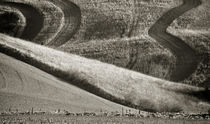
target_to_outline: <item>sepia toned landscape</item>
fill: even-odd
[[[184,123],[208,123],[210,116],[210,11],[210,0],[88,0],[0,0],[0,115],[0,123],[102,123]]]

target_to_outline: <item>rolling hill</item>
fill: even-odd
[[[124,106],[119,105],[109,101],[105,100],[90,93],[67,83],[34,67],[0,53],[1,58],[0,63],[1,72],[0,70],[0,78],[1,82],[0,89],[0,105],[1,103],[0,112],[11,110],[16,111],[17,108],[19,112],[20,111],[29,111],[33,108],[35,112],[40,110],[48,112],[54,112],[58,110],[65,110],[71,112],[83,112],[87,111],[94,112],[100,112],[100,110],[112,112],[110,111],[121,111],[122,107],[126,109],[131,109]]]
[[[20,109],[28,109],[34,106],[38,106],[38,108],[50,110],[54,108],[69,109],[76,111],[88,110],[98,111],[99,109],[110,110],[118,110],[123,107],[119,104],[138,109],[148,111],[156,111],[161,112],[165,111],[174,112],[182,111],[187,112],[206,112],[210,107],[208,95],[210,94],[208,90],[188,85],[175,83],[152,77],[153,76],[165,79],[177,81],[182,81],[190,76],[197,68],[200,59],[197,55],[196,50],[190,47],[183,37],[177,37],[167,33],[167,29],[173,21],[181,15],[193,8],[196,9],[200,4],[203,5],[207,1],[191,0],[183,0],[183,2],[170,0],[166,2],[155,4],[154,1],[112,1],[106,2],[105,0],[88,2],[82,0],[78,1],[60,0],[48,0],[41,2],[37,0],[32,2],[28,0],[3,0],[0,4],[9,8],[14,8],[19,11],[13,14],[21,20],[26,20],[26,22],[22,21],[22,30],[17,31],[21,36],[18,37],[24,40],[0,34],[0,51],[6,55],[1,54],[1,87],[2,110],[12,107],[20,107]],[[139,73],[140,72],[151,75],[149,76]],[[18,25],[13,25],[14,30]],[[80,56],[91,58],[91,59],[84,58]],[[7,55],[12,56],[13,58],[6,56]],[[45,108],[46,104],[50,106]],[[12,23],[7,20],[8,24]],[[34,42],[39,44],[30,43]],[[99,61],[92,59],[98,59]]]

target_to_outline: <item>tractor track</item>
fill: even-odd
[[[0,69],[0,77],[3,77],[1,78],[0,79],[0,89],[2,89],[6,88],[6,79],[2,71]]]
[[[18,74],[20,73],[16,70],[14,70],[18,77],[21,83],[21,89],[23,92],[24,88],[24,81],[21,75],[22,74]]]

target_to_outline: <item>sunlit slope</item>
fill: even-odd
[[[12,38],[4,35],[0,35],[0,42],[1,52],[5,53],[6,51],[7,54],[23,61],[31,64],[53,75],[65,80],[69,83],[77,86],[85,90],[107,99],[118,103],[133,107],[136,107],[142,110],[155,111],[187,111],[185,112],[194,111],[200,111],[204,112],[210,107],[209,104],[208,92],[206,92],[201,88],[192,87],[187,85],[178,84],[158,79],[117,67],[113,65],[102,63],[98,61],[84,58],[74,55],[65,53],[58,51],[45,47],[21,40]]]
[[[58,79],[34,67],[17,60],[13,58],[7,56],[3,54],[0,54],[0,102],[0,111],[8,111],[10,108],[14,110],[26,111],[31,109],[33,107],[35,111],[40,109],[44,111],[54,111],[59,109],[63,109],[68,110],[74,112],[83,112],[86,110],[94,112],[99,112],[100,109],[110,111],[120,111],[123,106],[108,101],[91,94],[72,85]]]

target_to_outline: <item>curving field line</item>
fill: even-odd
[[[1,6],[2,5],[13,7],[19,10],[23,15],[26,19],[26,26],[21,36],[19,37],[26,40],[33,40],[33,38],[35,38],[42,28],[43,26],[43,22],[44,20],[42,16],[36,9],[29,5],[21,3],[9,2],[4,1],[0,2]]]
[[[181,81],[183,80],[192,74],[195,70],[198,64],[198,62],[199,58],[196,56],[196,52],[182,40],[181,39],[170,34],[167,31],[168,26],[177,18],[187,11],[192,9],[200,5],[202,1],[198,0],[183,0],[183,4],[180,6],[174,8],[164,14],[149,30],[149,35],[155,39],[161,44],[167,48],[177,57],[176,66],[176,67],[172,74],[171,79],[173,81]]]
[[[53,46],[60,46],[69,41],[79,29],[80,28],[81,20],[81,11],[79,7],[77,5],[70,1],[66,0],[51,0],[51,2],[60,8],[61,8],[64,14],[64,23],[65,23],[62,29],[61,30],[51,42],[46,45]]]
[[[175,54],[177,58],[176,67],[171,77],[173,81],[180,81],[184,79],[194,72],[197,66],[198,62],[198,57],[196,57],[196,52],[191,48],[183,41],[181,39],[174,36],[166,32],[168,26],[177,18],[185,12],[193,8],[198,6],[201,2],[197,0],[184,0],[182,5],[171,10],[164,14],[149,30],[149,35],[158,41],[164,46],[168,48]],[[49,43],[46,45],[53,46],[59,46],[67,42],[76,33],[79,28],[81,21],[81,12],[79,7],[73,3],[67,0],[58,1],[56,0],[51,0],[54,4],[61,8],[64,13],[65,19],[64,25],[60,32],[55,36],[54,40],[53,40]],[[21,39],[31,40],[38,34],[41,29],[43,25],[43,20],[44,20],[41,14],[34,8],[29,5],[24,4],[20,3],[8,2],[1,2],[2,5],[6,5],[12,7],[14,7],[20,10],[26,18],[26,22],[27,24],[23,33],[22,34]],[[127,68],[132,68],[133,64],[130,64],[132,65]],[[133,60],[132,63],[134,63]]]
[[[75,4],[67,0],[59,0],[61,1],[55,0],[51,0],[51,2],[61,9],[63,11],[64,15],[64,23],[62,28],[51,41],[46,45],[51,46],[57,47],[67,42],[71,39],[78,30],[80,26],[81,22],[81,11],[79,7]],[[12,2],[2,1],[1,4],[2,5],[13,7],[21,11],[21,13],[25,16],[26,20],[26,24],[27,22],[25,29],[20,38],[32,41],[37,35],[41,30],[43,26],[44,18],[38,10],[32,6],[27,4],[21,3]]]

